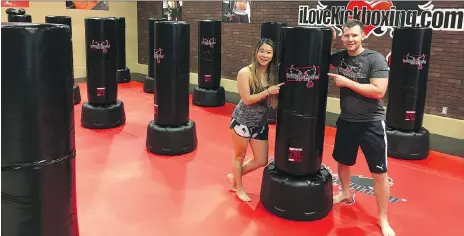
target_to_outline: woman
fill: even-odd
[[[241,98],[233,113],[230,125],[234,147],[233,170],[227,177],[231,183],[233,189],[242,201],[250,201],[249,197],[245,191],[242,184],[242,176],[266,165],[268,161],[268,132],[267,115],[269,106],[275,108],[277,105],[277,95],[282,84],[277,84],[278,80],[276,60],[274,58],[274,43],[269,39],[264,38],[259,41],[255,48],[253,55],[251,64],[243,68],[238,72],[237,81],[238,90]],[[252,149],[254,158],[243,163],[247,150],[248,142]]]

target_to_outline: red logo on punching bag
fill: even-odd
[[[202,38],[201,41],[201,45],[208,46],[211,48],[215,48],[214,47],[216,43],[216,39],[214,38]]]
[[[423,67],[423,65],[427,63],[426,58],[427,58],[426,54],[421,54],[417,55],[408,53],[409,54],[404,55],[403,58],[402,62],[405,64],[414,65],[412,66],[417,66],[420,71]]]
[[[97,88],[96,91],[96,95],[99,96],[104,96],[105,94],[105,88]]]
[[[158,112],[158,105],[156,104],[154,104],[154,114],[156,115]]]
[[[110,44],[109,40],[101,40],[103,41],[92,40],[90,44],[90,48],[96,50],[102,50],[103,53],[107,53],[108,49],[110,48]]]
[[[287,70],[285,77],[287,82],[306,82],[306,88],[310,88],[314,87],[314,82],[315,80],[319,80],[320,76],[319,72],[319,66],[311,65],[313,66],[297,66],[291,65]]]
[[[161,48],[156,48],[158,49],[154,49],[154,53],[153,57],[156,61],[157,64],[159,64],[161,60],[162,59],[164,58],[163,49]]]
[[[302,162],[302,148],[295,148],[289,147],[288,160],[288,161],[293,162]]]
[[[389,67],[391,67],[391,51],[386,57],[386,61],[387,61]]]
[[[206,82],[210,82],[211,80],[211,75],[205,75],[204,78],[205,83]]]
[[[411,121],[415,120],[415,111],[406,111],[405,116],[405,120],[407,121]]]

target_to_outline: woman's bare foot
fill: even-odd
[[[382,231],[382,235],[385,236],[395,236],[396,234],[389,224],[387,219],[384,217],[380,217],[379,220],[379,224]]]
[[[232,191],[236,191],[236,187],[234,177],[232,173],[229,173],[227,176],[228,179],[232,186],[231,189]]]
[[[250,198],[244,190],[242,187],[241,189],[237,189],[236,192],[236,194],[239,198],[240,199],[245,202],[250,202],[251,200]]]
[[[337,204],[343,201],[348,200],[349,200],[351,196],[350,193],[346,194],[341,191],[339,192],[335,195],[333,197],[333,204]]]

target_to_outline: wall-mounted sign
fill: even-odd
[[[464,8],[459,9],[453,8],[436,8],[431,1],[398,1],[379,0],[375,1],[318,1],[316,8],[305,5],[299,5],[298,25],[307,25],[314,26],[318,25],[333,26],[337,29],[340,35],[342,31],[341,26],[349,19],[357,19],[362,21],[365,25],[365,31],[367,38],[371,35],[382,36],[388,31],[392,38],[393,27],[402,26],[430,27],[434,30],[451,31],[464,31]]]

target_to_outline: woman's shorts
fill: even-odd
[[[268,133],[269,129],[267,124],[263,126],[252,126],[254,127],[247,126],[240,124],[234,119],[232,119],[230,123],[230,128],[234,130],[237,134],[238,135],[245,138],[250,138],[260,140],[268,140]]]

